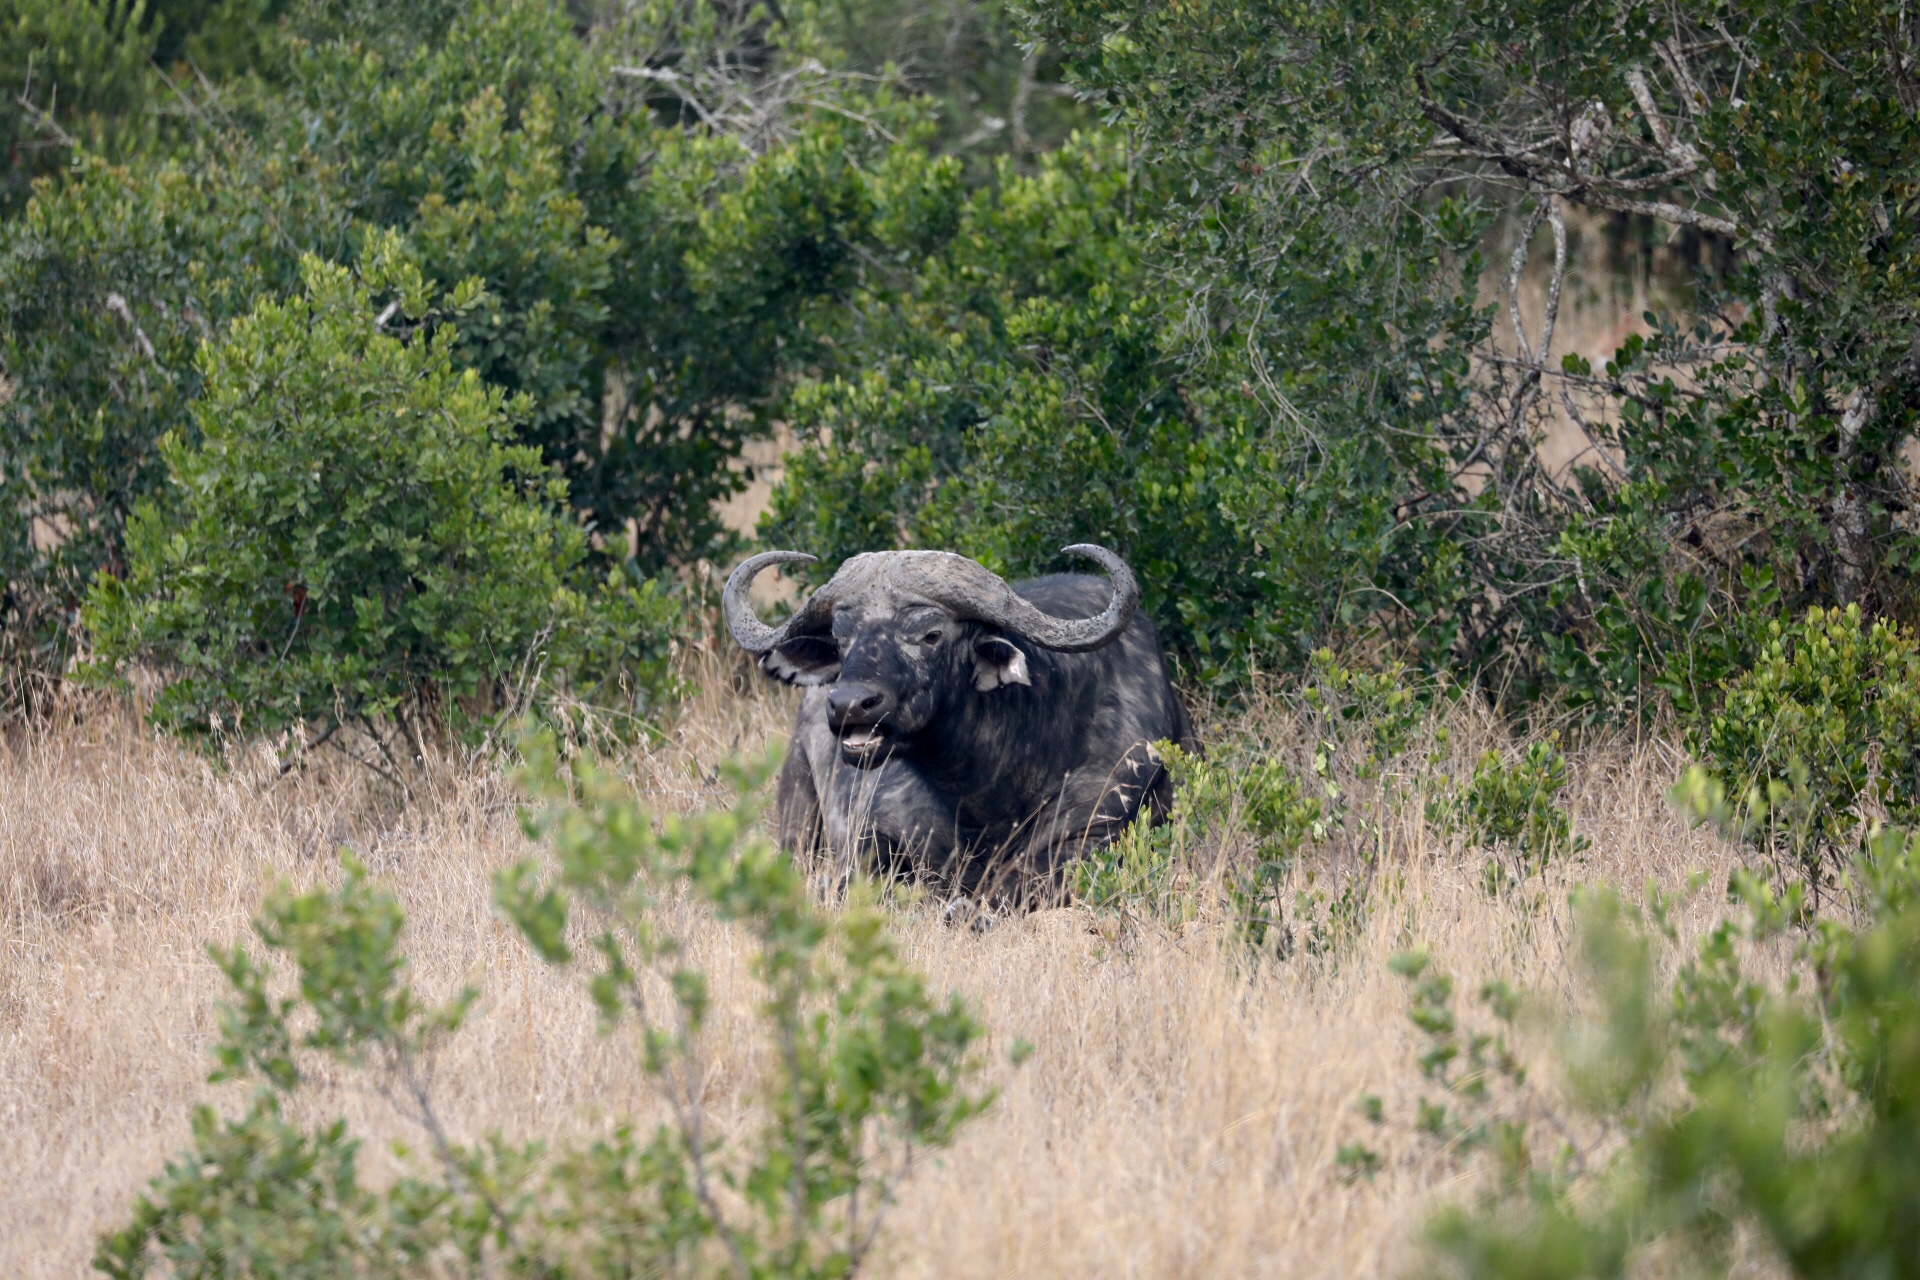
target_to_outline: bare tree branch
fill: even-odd
[[[109,312],[124,322],[132,331],[136,344],[146,359],[158,365],[156,349],[138,322],[125,297],[116,291],[110,291],[106,296],[104,305]]]

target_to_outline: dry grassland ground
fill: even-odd
[[[1411,941],[1426,944],[1467,990],[1492,976],[1553,993],[1571,981],[1566,889],[1578,880],[1676,887],[1696,868],[1723,884],[1731,853],[1673,816],[1661,796],[1681,763],[1671,746],[1600,740],[1576,752],[1569,806],[1592,847],[1549,877],[1532,904],[1491,899],[1480,886],[1479,862],[1426,832],[1416,803],[1388,823],[1377,902],[1360,937],[1336,961],[1308,958],[1251,968],[1234,960],[1211,926],[1114,928],[1075,908],[1015,919],[981,935],[943,926],[931,906],[902,911],[895,924],[906,953],[941,987],[961,990],[992,1030],[1000,1102],[908,1185],[889,1222],[873,1274],[914,1277],[1386,1276],[1405,1269],[1421,1219],[1438,1199],[1466,1195],[1471,1177],[1406,1123],[1421,1089],[1405,985],[1384,962]],[[490,909],[489,870],[524,853],[511,786],[488,768],[443,767],[406,809],[383,803],[350,770],[270,781],[260,761],[213,763],[139,729],[124,710],[95,708],[65,727],[14,734],[0,754],[0,1277],[84,1275],[97,1233],[124,1221],[130,1199],[187,1138],[188,1106],[209,1096],[232,1108],[242,1095],[204,1083],[223,984],[204,947],[241,936],[262,893],[279,877],[300,883],[337,874],[332,847],[351,842],[405,903],[417,983],[433,995],[472,980],[485,990],[482,1012],[445,1052],[436,1071],[442,1113],[462,1135],[581,1134],[656,1108],[629,1042],[600,1034],[575,980],[543,967]],[[716,668],[664,747],[633,760],[638,787],[660,808],[706,804],[705,771],[732,751],[755,752],[783,734],[791,705],[780,691],[739,690]],[[749,1127],[758,1073],[740,945],[725,929],[706,925],[695,938],[727,1016],[716,1020],[706,1098],[724,1125]],[[369,1174],[390,1166],[384,1138],[414,1137],[378,1098],[342,1080],[311,1094],[309,1116],[343,1114],[367,1137]],[[1343,1186],[1334,1153],[1361,1138],[1385,1157],[1374,1181]],[[1466,761],[1492,741],[1493,728],[1457,717],[1452,748]],[[1383,1098],[1391,1123],[1374,1131],[1354,1108],[1368,1092]],[[1685,908],[1692,929],[1718,916],[1712,893]],[[1021,1036],[1037,1047],[1022,1069],[1007,1066],[1005,1048]],[[1277,711],[1252,730],[1297,733]]]

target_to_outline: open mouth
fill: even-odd
[[[890,732],[886,727],[879,725],[849,727],[841,732],[839,739],[840,748],[847,756],[857,758],[871,755],[879,751],[886,745]]]

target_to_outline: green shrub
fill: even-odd
[[[1526,1164],[1525,1123],[1507,1114],[1507,1094],[1526,1088],[1528,1073],[1508,1040],[1520,1006],[1520,996],[1503,980],[1482,985],[1477,999],[1493,1018],[1492,1030],[1466,1021],[1455,1008],[1453,978],[1438,969],[1424,950],[1394,954],[1388,967],[1414,986],[1408,1014],[1426,1043],[1416,1062],[1423,1078],[1443,1090],[1440,1100],[1424,1096],[1416,1100],[1414,1130],[1444,1144],[1457,1159],[1490,1147],[1497,1154],[1503,1175],[1509,1179]],[[1376,1105],[1368,1116],[1376,1125],[1386,1118]]]
[[[899,958],[877,907],[858,900],[832,917],[819,911],[803,871],[765,841],[750,835],[751,807],[652,826],[618,783],[576,766],[571,782],[578,801],[553,805],[529,827],[553,841],[558,874],[543,884],[533,863],[521,863],[499,877],[498,899],[543,958],[560,965],[576,961],[566,922],[574,911],[586,920],[594,958],[586,964],[586,988],[608,1025],[632,1019],[645,1049],[647,1070],[679,1105],[677,1119],[702,1236],[718,1239],[741,1273],[774,1276],[840,1276],[859,1268],[895,1187],[923,1150],[949,1145],[959,1128],[989,1105],[993,1094],[972,1091],[981,1029],[956,995],[940,1002]],[[684,967],[681,942],[662,927],[654,905],[683,888],[720,920],[737,923],[755,940],[754,972],[767,989],[760,1013],[777,1065],[768,1089],[768,1123],[754,1149],[700,1156],[702,1125],[697,1098],[708,997],[705,977]],[[568,794],[546,754],[534,752],[531,774],[552,800]],[[673,1007],[651,1006],[643,984],[647,974],[667,980]],[[722,1210],[713,1195],[720,1179],[746,1199],[744,1211]],[[774,766],[770,760],[759,772],[732,774],[743,795],[758,787]]]
[[[1315,771],[1325,778],[1337,757],[1359,781],[1374,781],[1388,761],[1404,752],[1428,711],[1433,687],[1419,688],[1410,679],[1406,663],[1391,659],[1375,666],[1341,661],[1331,649],[1322,647],[1308,657],[1308,680],[1300,695],[1308,708],[1318,740]]]
[[[1747,914],[1708,933],[1667,990],[1658,980],[1657,947],[1676,941],[1667,903],[1655,897],[1641,913],[1603,889],[1580,900],[1581,951],[1592,1003],[1559,1044],[1572,1099],[1625,1144],[1561,1142],[1544,1162],[1525,1126],[1545,1113],[1563,1139],[1577,1131],[1525,1086],[1501,1039],[1483,1039],[1478,1092],[1462,1118],[1492,1137],[1501,1172],[1478,1205],[1445,1210],[1430,1222],[1426,1274],[1490,1279],[1633,1275],[1659,1260],[1697,1274],[1725,1274],[1736,1240],[1750,1232],[1793,1277],[1913,1276],[1920,1242],[1920,838],[1890,830],[1875,839],[1856,868],[1867,916],[1858,927],[1827,920],[1797,932],[1784,984],[1750,973],[1742,956],[1757,947],[1782,948],[1806,903],[1799,887],[1779,898],[1752,877],[1735,878]],[[1412,1011],[1440,1055],[1460,1052],[1448,991],[1427,974]],[[1484,1086],[1504,1079],[1512,1088],[1496,1097]],[[1511,998],[1495,1000],[1511,1019]]]
[[[1920,651],[1911,632],[1887,620],[1866,620],[1856,605],[1843,610],[1812,609],[1800,623],[1773,624],[1753,666],[1728,682],[1720,710],[1688,735],[1700,764],[1681,784],[1689,805],[1706,815],[1720,809],[1735,830],[1805,877],[1817,896],[1859,841],[1874,812],[1904,824],[1920,814]]]
[[[460,317],[457,359],[533,405],[519,433],[569,480],[569,500],[616,554],[629,537],[644,570],[727,556],[733,541],[714,508],[752,478],[736,463],[746,438],[774,430],[774,396],[793,370],[835,365],[847,294],[863,275],[907,246],[882,240],[924,227],[896,206],[886,227],[874,222],[872,189],[929,164],[927,107],[872,84],[859,91],[822,73],[790,107],[760,77],[778,79],[807,55],[779,43],[796,34],[781,22],[704,3],[606,9],[601,28],[583,36],[567,10],[534,0],[487,0],[455,6],[430,37],[373,54],[360,38],[321,39],[296,57],[288,110],[275,118],[273,145],[289,152],[313,145],[338,171],[337,185],[366,224],[406,234],[424,275],[442,290],[473,274],[485,281],[491,302]],[[729,103],[705,118],[661,82],[628,75],[633,66],[677,66],[679,90],[699,98],[705,76],[740,80],[734,90],[772,94],[748,125]]]
[[[254,930],[278,965],[237,946],[213,952],[230,984],[213,1078],[253,1081],[253,1103],[235,1119],[197,1107],[191,1145],[137,1199],[128,1225],[102,1238],[95,1265],[114,1278],[449,1276],[840,1278],[859,1271],[900,1181],[992,1101],[975,1085],[981,1029],[956,996],[939,1001],[901,960],[877,910],[861,903],[831,917],[814,906],[803,873],[755,833],[755,795],[772,767],[727,770],[741,797],[734,808],[656,821],[621,785],[582,766],[563,776],[548,744],[529,743],[529,782],[550,804],[527,825],[552,840],[556,866],[550,879],[530,860],[499,874],[497,901],[547,962],[587,969],[585,991],[608,1029],[633,1027],[646,1071],[674,1118],[647,1133],[626,1122],[598,1141],[458,1142],[447,1131],[434,1096],[434,1057],[470,1014],[479,993],[467,988],[443,1006],[427,1005],[409,986],[402,909],[349,857],[338,888],[270,894]],[[710,998],[706,975],[688,965],[680,934],[686,906],[747,936],[765,999],[758,1004],[767,1121],[755,1136],[723,1142],[701,1099]],[[303,1129],[285,1117],[318,1069],[367,1084],[420,1130],[423,1150],[396,1149],[406,1172],[382,1191],[363,1186],[357,1171],[358,1142],[338,1120]],[[582,932],[590,941],[590,961],[573,950]]]
[[[1138,573],[1148,608],[1179,659],[1208,681],[1233,681],[1255,666],[1301,668],[1315,648],[1412,600],[1416,613],[1402,616],[1434,654],[1452,642],[1445,615],[1456,565],[1448,530],[1396,517],[1395,501],[1445,483],[1444,455],[1416,441],[1412,425],[1457,416],[1465,395],[1454,329],[1478,324],[1470,310],[1435,304],[1396,329],[1384,323],[1389,285],[1372,256],[1331,254],[1305,229],[1253,306],[1195,339],[1207,303],[1169,305],[1163,264],[1184,242],[1161,221],[1173,196],[1159,167],[1135,165],[1123,135],[1090,131],[1040,159],[1031,175],[1005,163],[996,183],[968,195],[938,173],[876,189],[876,223],[930,228],[892,270],[862,279],[834,364],[794,386],[784,411],[800,442],[760,530],[763,540],[820,554],[824,573],[852,553],[897,545],[953,547],[1015,576],[1061,569],[1059,546],[1090,539],[1118,549]],[[1464,235],[1471,220],[1452,208],[1439,221]],[[1405,419],[1407,431],[1381,432],[1381,417]]]
[[[1600,6],[1405,0],[1365,7],[1266,1],[1187,5],[1148,0],[1033,0],[1034,33],[1068,55],[1070,75],[1173,194],[1153,256],[1156,293],[1187,318],[1196,359],[1269,342],[1274,381],[1349,481],[1340,503],[1306,488],[1245,486],[1269,513],[1263,545],[1323,552],[1295,581],[1325,581],[1322,609],[1374,613],[1477,675],[1501,699],[1563,693],[1598,719],[1658,709],[1664,695],[1711,689],[1727,653],[1725,625],[1751,610],[1847,602],[1910,619],[1920,594],[1903,452],[1920,422],[1920,365],[1910,350],[1920,273],[1920,220],[1900,220],[1920,151],[1904,66],[1877,55],[1886,30],[1872,5],[1851,2]],[[1603,363],[1563,349],[1565,330],[1522,320],[1520,294],[1568,300],[1602,257],[1606,275],[1665,271],[1645,320]],[[1465,251],[1440,193],[1461,192],[1515,256],[1491,270],[1452,271]],[[1371,442],[1311,384],[1345,367],[1371,412]],[[1542,465],[1540,437],[1583,432],[1568,466]],[[1498,329],[1451,322],[1436,296],[1494,321]],[[1365,359],[1346,366],[1342,330],[1372,342]],[[1284,412],[1252,368],[1244,396]],[[1444,354],[1466,350],[1473,365],[1448,381]],[[1373,328],[1375,292],[1388,280],[1385,331]],[[1426,468],[1416,438],[1449,461]]]
[[[1244,732],[1209,743],[1204,756],[1164,742],[1157,745],[1176,790],[1169,822],[1159,828],[1136,824],[1119,841],[1076,864],[1076,896],[1093,907],[1173,920],[1187,920],[1200,910],[1200,894],[1215,893],[1237,936],[1253,948],[1285,958],[1297,951],[1326,955],[1357,934],[1369,908],[1378,845],[1388,819],[1409,793],[1395,769],[1405,764],[1418,730],[1428,720],[1433,687],[1416,685],[1402,662],[1348,665],[1324,648],[1308,658],[1309,680],[1291,707],[1310,734],[1305,750],[1293,750]],[[1300,853],[1315,846],[1330,856],[1308,868],[1290,902],[1284,895]]]
[[[510,128],[501,94],[488,85],[462,106],[459,120],[433,158],[438,170],[414,212],[409,240],[424,277],[444,288],[473,276],[487,284],[488,300],[455,319],[460,337],[457,362],[475,368],[491,384],[529,400],[528,419],[519,426],[526,439],[559,448],[579,436],[581,419],[600,425],[597,337],[610,323],[605,300],[619,244],[605,228],[589,223],[583,201],[568,187],[560,147],[564,142],[548,92],[535,88],[521,105],[516,128]]]
[[[361,277],[310,258],[301,268],[306,292],[284,303],[264,302],[201,354],[205,391],[193,405],[197,444],[172,435],[162,444],[171,483],[164,496],[139,508],[128,530],[128,573],[97,580],[85,615],[105,671],[140,662],[167,680],[152,709],[158,722],[189,732],[277,733],[297,726],[320,738],[349,725],[384,740],[397,727],[418,751],[423,731],[506,701],[544,648],[589,612],[592,602],[568,583],[586,551],[581,533],[558,513],[565,492],[530,449],[506,444],[518,405],[451,361],[452,328],[434,320],[425,286],[392,237],[374,247]],[[442,301],[455,310],[476,303],[480,286],[471,281]],[[379,297],[396,295],[388,325],[410,338],[381,331]],[[562,657],[582,642],[563,638],[551,646]]]
[[[1187,822],[1200,829],[1244,831],[1247,847],[1230,868],[1225,883],[1228,906],[1237,929],[1251,947],[1287,954],[1296,943],[1282,894],[1283,884],[1300,850],[1327,835],[1327,813],[1331,798],[1316,797],[1282,761],[1257,756],[1237,759],[1224,753],[1218,760],[1188,763],[1189,778],[1181,796]],[[1295,916],[1308,915],[1296,901]]]
[[[154,131],[150,96],[157,86],[148,66],[158,35],[147,4],[66,3],[61,0],[9,0],[0,6],[0,84],[7,88],[0,100],[0,217],[12,212],[24,200],[33,177],[57,171],[76,143],[95,148],[131,146]]]
[[[272,158],[239,147],[195,162],[116,167],[92,156],[78,163],[64,182],[44,185],[23,213],[0,225],[0,362],[12,391],[0,400],[0,566],[7,602],[0,616],[0,656],[57,675],[75,650],[74,618],[96,572],[126,573],[125,526],[136,504],[161,489],[167,470],[157,442],[171,432],[191,443],[198,432],[190,407],[203,390],[198,347],[262,297],[274,297],[298,287],[298,245],[333,258],[343,252],[347,217],[333,197],[324,167],[308,156]]]
[[[1255,947],[1264,947],[1286,934],[1279,896],[1280,884],[1298,851],[1315,836],[1321,814],[1320,800],[1309,795],[1282,762],[1262,756],[1248,744],[1222,743],[1204,757],[1164,741],[1156,746],[1177,790],[1170,821],[1159,827],[1137,822],[1112,844],[1087,856],[1074,866],[1074,895],[1089,906],[1169,920],[1190,919],[1209,871],[1224,857],[1222,882],[1237,930]]]
[[[1095,910],[1181,923],[1197,914],[1197,881],[1192,864],[1193,851],[1186,844],[1192,833],[1173,824],[1158,826],[1136,823],[1110,844],[1088,853],[1071,867],[1071,886],[1075,900]]]
[[[193,1109],[193,1144],[136,1199],[130,1224],[101,1238],[94,1267],[120,1280],[156,1274],[179,1277],[318,1277],[345,1274],[395,1275],[430,1258],[454,1236],[453,1222],[473,1193],[462,1186],[458,1167],[472,1158],[447,1142],[426,1086],[435,1050],[463,1023],[479,993],[468,987],[442,1006],[427,1005],[406,983],[408,965],[398,949],[405,917],[392,896],[368,882],[364,868],[348,854],[340,887],[297,895],[283,887],[269,894],[253,927],[262,942],[292,965],[298,981],[292,993],[283,994],[272,963],[264,966],[243,946],[209,949],[228,979],[231,997],[223,1012],[212,1081],[249,1080],[257,1086],[244,1115],[224,1120],[207,1104]],[[322,1057],[366,1075],[433,1135],[436,1157],[449,1163],[450,1186],[405,1177],[383,1194],[362,1187],[358,1174],[359,1143],[338,1120],[307,1131],[283,1119],[284,1105],[298,1096]]]
[[[727,552],[728,540],[713,505],[745,486],[747,475],[731,467],[778,372],[776,340],[797,338],[790,309],[805,298],[805,287],[773,265],[753,264],[766,291],[765,332],[705,305],[709,291],[731,282],[696,282],[688,257],[713,246],[705,221],[713,205],[758,168],[747,146],[724,132],[669,122],[611,71],[622,52],[611,38],[584,38],[566,9],[526,0],[485,0],[430,10],[418,32],[380,45],[354,25],[296,50],[286,100],[270,115],[265,143],[285,154],[312,148],[333,167],[333,187],[368,229],[403,233],[422,275],[441,292],[474,275],[485,283],[489,300],[452,319],[459,334],[454,360],[531,405],[514,430],[568,480],[569,501],[615,560],[632,545],[644,571]],[[665,5],[634,15],[636,39],[672,37]],[[836,120],[796,123],[795,133],[849,141]],[[765,159],[778,165],[787,148],[774,144]]]
[[[1460,830],[1470,847],[1488,848],[1496,857],[1488,863],[1486,881],[1491,890],[1523,882],[1528,875],[1542,871],[1554,857],[1586,848],[1587,839],[1573,835],[1571,817],[1556,800],[1567,781],[1566,759],[1554,741],[1534,741],[1520,759],[1509,765],[1495,750],[1483,753],[1465,787],[1456,795],[1429,805],[1429,814],[1443,830]]]
[[[303,254],[346,265],[391,231],[436,298],[478,276],[486,296],[438,318],[457,334],[451,360],[526,405],[511,417],[508,443],[531,445],[567,480],[566,501],[585,530],[596,576],[630,556],[646,575],[729,553],[719,503],[751,482],[738,457],[748,436],[771,431],[771,397],[789,369],[831,362],[839,295],[882,247],[889,258],[934,233],[955,180],[949,164],[924,182],[924,109],[878,91],[843,115],[832,110],[830,83],[769,122],[775,136],[748,140],[655,110],[642,82],[616,75],[624,41],[671,40],[678,6],[651,6],[622,18],[621,35],[581,33],[565,8],[530,0],[291,6],[272,0],[185,11],[169,0],[159,39],[178,55],[181,37],[253,35],[272,47],[269,67],[226,86],[167,148],[77,156],[70,171],[44,180],[21,212],[0,222],[0,661],[58,679],[82,642],[73,623],[97,573],[127,574],[126,526],[136,506],[166,485],[161,437],[198,445],[199,347],[258,305],[297,293]],[[36,4],[24,19],[32,55],[43,8],[79,41],[125,6]],[[868,184],[915,185],[878,225],[869,218]],[[156,34],[135,17],[121,34],[140,63]],[[8,129],[16,80],[0,105],[0,134]],[[0,32],[15,20],[0,0]]]

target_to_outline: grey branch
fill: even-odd
[[[132,331],[136,344],[143,355],[151,362],[158,364],[156,349],[142,329],[125,297],[116,291],[111,291],[106,296],[105,307],[112,314],[124,322]]]

